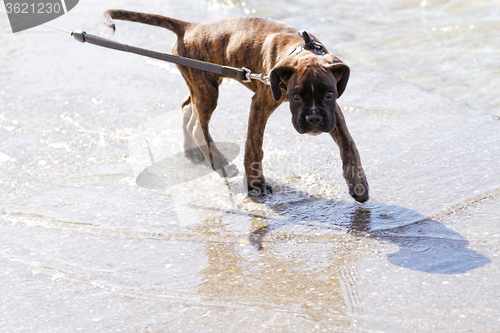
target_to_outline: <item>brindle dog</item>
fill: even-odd
[[[166,28],[177,34],[177,42],[173,45],[172,54],[227,66],[248,68],[254,73],[269,73],[271,88],[259,81],[241,82],[254,93],[250,112],[244,160],[247,184],[250,195],[263,195],[272,193],[271,187],[266,183],[262,170],[263,153],[262,148],[264,131],[268,118],[282,102],[289,101],[292,114],[292,123],[297,132],[317,135],[324,132],[329,133],[340,149],[344,172],[350,195],[358,202],[365,202],[369,199],[368,186],[357,148],[347,128],[342,112],[336,101],[344,92],[350,73],[348,66],[332,55],[312,35],[300,36],[297,29],[276,21],[257,18],[233,18],[194,23],[190,23],[162,16],[121,10],[108,10],[103,15],[104,22],[115,30],[113,19],[132,21]],[[219,174],[230,177],[235,176],[238,171],[234,165],[230,165],[214,144],[209,132],[209,121],[217,105],[219,86],[224,78],[220,75],[182,66],[178,66],[188,86],[190,95],[182,104],[183,112],[184,147],[188,158],[196,163],[206,159]],[[305,39],[311,47],[303,46]]]

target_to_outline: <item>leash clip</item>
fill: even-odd
[[[300,50],[308,50],[316,52],[320,54],[321,55],[325,55],[324,49],[323,45],[315,41],[306,31],[303,30],[298,32],[299,36],[305,41],[302,45],[302,49]]]
[[[245,76],[246,78],[247,79],[242,82],[248,83],[252,81],[250,80],[258,80],[263,83],[267,85],[270,85],[270,78],[267,76],[262,75],[264,74],[258,74],[252,73],[250,69],[243,67],[242,69],[246,72]]]
[[[75,30],[71,32],[71,35],[78,41],[83,43],[86,42],[85,38],[86,32],[81,30]]]

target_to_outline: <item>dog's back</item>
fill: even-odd
[[[116,26],[112,19],[123,20],[147,24],[166,28],[174,32],[178,38],[172,49],[173,54],[223,65],[238,67],[250,67],[268,72],[276,65],[277,53],[284,48],[294,44],[292,40],[297,40],[296,45],[300,45],[302,40],[297,34],[297,29],[286,24],[274,20],[258,18],[237,18],[217,19],[196,23],[187,22],[159,15],[122,10],[109,10],[103,13],[103,19],[104,23],[115,30]]]

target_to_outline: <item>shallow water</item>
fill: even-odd
[[[79,29],[141,47],[168,52],[175,36],[162,29],[119,21],[114,37],[100,22],[101,12],[112,7],[159,13],[193,21],[219,17],[252,15],[279,19],[314,34],[352,68],[347,90],[339,101],[359,150],[370,185],[372,199],[361,206],[348,196],[337,148],[329,136],[301,136],[291,127],[288,105],[283,105],[272,116],[266,128],[264,170],[276,193],[262,203],[247,199],[243,187],[243,151],[251,92],[229,79],[222,85],[218,109],[211,122],[211,135],[241,171],[227,183],[203,165],[193,165],[183,160],[180,104],[188,92],[178,71],[171,64],[74,42],[71,37],[44,27],[12,35],[5,15],[0,12],[0,264],[0,331],[78,331],[320,331],[407,332],[420,331],[499,331],[498,302],[500,186],[499,49],[500,1],[335,1],[219,2],[148,3],[108,1],[105,5],[88,0],[50,24],[70,30]]]

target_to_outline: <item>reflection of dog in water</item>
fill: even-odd
[[[320,198],[294,203],[292,208],[288,204],[284,210],[281,204],[275,205],[266,203],[285,220],[278,218],[279,223],[307,225],[313,228],[332,229],[336,227],[345,228],[352,234],[398,245],[400,249],[397,253],[388,254],[387,258],[390,263],[405,268],[433,274],[454,274],[463,273],[490,263],[490,259],[475,251],[468,248],[468,240],[459,234],[440,223],[414,211],[403,207],[374,204],[367,206],[351,206],[347,203],[341,203]],[[272,231],[277,225],[272,223],[255,228],[251,233],[249,239],[253,246],[260,250],[265,247],[264,242]],[[307,210],[307,224],[300,215],[301,205],[318,209]],[[302,236],[310,242],[315,240]]]
[[[349,187],[349,193],[359,202],[365,202],[369,198],[367,182],[356,145],[349,133],[341,110],[336,101],[344,92],[349,76],[349,68],[335,56],[329,54],[325,47],[313,36],[282,23],[271,20],[255,18],[235,18],[195,23],[189,23],[162,16],[121,10],[110,10],[104,13],[104,20],[107,25],[114,28],[113,19],[133,21],[168,28],[178,36],[172,54],[231,67],[247,67],[255,73],[269,73],[271,90],[263,82],[254,81],[241,83],[254,92],[249,119],[244,162],[248,190],[250,195],[264,195],[273,192],[263,176],[262,165],[263,153],[262,148],[264,131],[268,118],[283,101],[290,101],[293,127],[301,134],[317,135],[325,132],[330,134],[339,147],[344,169],[344,176]],[[216,147],[209,133],[209,122],[217,104],[221,75],[186,67],[178,66],[189,88],[190,95],[183,104],[184,147],[188,158],[195,162],[207,160],[215,171],[224,176],[233,177],[239,172]]]

